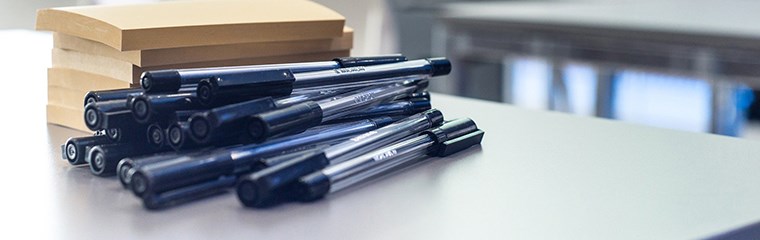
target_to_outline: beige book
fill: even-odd
[[[106,57],[82,53],[79,52],[54,48],[52,51],[52,64],[53,68],[67,68],[91,73],[115,79],[129,83],[139,84],[139,78],[143,71],[166,69],[194,68],[207,67],[235,66],[246,65],[314,61],[324,61],[339,57],[349,56],[350,50],[345,50],[306,54],[252,58],[192,63],[145,67],[139,67],[128,62]]]
[[[143,67],[198,62],[203,62],[223,60],[298,54],[346,50],[351,50],[353,43],[353,32],[351,28],[345,27],[342,36],[338,38],[294,41],[266,42],[218,45],[159,49],[120,51],[109,46],[101,43],[61,33],[54,33],[54,47],[95,55],[108,57],[131,63],[137,66]]]
[[[84,104],[83,99],[88,90],[68,89],[63,87],[55,86],[48,86],[48,104],[52,104],[62,106],[79,109],[83,109]]]
[[[36,29],[58,32],[103,43],[121,51],[183,47],[258,42],[287,41],[341,37],[345,21],[344,17],[328,8],[311,1],[303,0],[205,0],[201,1],[177,1],[124,5],[105,5],[70,7],[43,9],[37,11]]]
[[[47,72],[48,74],[48,86],[52,88],[52,86],[83,91],[86,93],[88,91],[105,90],[125,88],[129,88],[131,84],[127,82],[112,78],[77,70],[62,68],[48,68]]]
[[[46,109],[47,117],[47,122],[50,123],[82,131],[92,133],[92,131],[88,129],[84,123],[83,118],[83,109],[79,109],[63,106],[52,104],[48,104]]]

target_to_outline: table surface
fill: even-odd
[[[232,192],[161,211],[146,211],[131,193],[123,190],[116,179],[95,177],[84,167],[73,167],[61,159],[59,145],[68,138],[82,133],[45,123],[45,56],[49,50],[26,50],[0,44],[0,49],[16,58],[0,63],[9,83],[21,91],[6,91],[0,95],[0,103],[4,113],[0,129],[5,160],[0,188],[4,191],[0,218],[6,226],[0,235],[70,239],[194,239],[223,238],[300,239],[645,239],[703,238],[760,221],[760,190],[756,185],[760,180],[760,143],[715,135],[681,132],[584,117],[520,109],[508,105],[436,94],[432,95],[434,107],[441,109],[447,118],[472,117],[486,133],[483,144],[452,156],[419,164],[387,177],[339,192],[315,203],[292,203],[265,210],[244,209]],[[49,39],[30,37],[25,41],[47,47]]]
[[[587,1],[583,2],[521,1],[452,3],[445,6],[441,14],[443,18],[454,21],[496,22],[501,28],[512,22],[514,28],[595,34],[622,35],[632,38],[662,38],[670,40],[675,39],[690,42],[703,38],[707,38],[704,44],[735,46],[739,44],[755,46],[760,37],[760,25],[745,23],[759,20],[756,9],[760,9],[760,2],[748,0],[736,0],[729,3],[709,0],[678,0],[674,1]],[[731,45],[724,42],[712,42],[719,40],[731,40]]]

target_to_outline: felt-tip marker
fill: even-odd
[[[288,69],[293,73],[306,72],[350,67],[375,65],[382,64],[406,61],[407,58],[399,54],[392,55],[384,55],[364,57],[351,57],[337,58],[331,61],[292,63],[242,66],[209,68],[181,69],[147,71],[142,74],[140,81],[141,87],[147,93],[168,93],[175,92],[183,86],[193,85],[198,84],[201,80],[216,77],[220,77],[224,78],[230,75],[238,75],[242,73],[279,69]]]
[[[198,99],[203,103],[210,104],[220,99],[237,98],[255,96],[279,96],[291,94],[294,89],[318,86],[335,85],[360,82],[385,80],[389,83],[398,81],[399,77],[415,77],[426,78],[448,74],[452,68],[450,62],[444,58],[423,59],[369,66],[362,66],[310,72],[294,73],[287,69],[279,69],[236,74],[223,77],[214,77],[202,80],[198,83],[196,91]]]
[[[445,157],[480,143],[484,134],[471,119],[459,119],[445,123],[439,127],[423,132],[420,136],[402,141],[361,156],[334,165],[300,178],[294,185],[290,193],[297,199],[303,201],[309,201],[318,199],[328,194],[347,188],[370,178],[387,172],[395,168],[426,156]],[[247,192],[251,191],[250,186],[242,184],[238,189],[238,194],[243,202],[248,195]]]

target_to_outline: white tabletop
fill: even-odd
[[[432,95],[434,107],[441,109],[447,118],[472,117],[486,133],[483,144],[452,156],[418,165],[383,179],[337,193],[315,203],[292,203],[265,210],[244,209],[232,192],[161,211],[146,211],[131,193],[123,190],[116,179],[95,177],[84,167],[73,167],[60,158],[60,145],[65,139],[82,133],[46,124],[44,116],[45,93],[44,64],[37,68],[20,60],[12,69],[33,69],[28,76],[12,72],[6,82],[5,94],[0,94],[2,121],[4,161],[0,184],[3,194],[0,218],[5,226],[0,234],[24,238],[93,239],[487,239],[676,239],[707,237],[760,221],[760,173],[760,143],[714,135],[681,132],[563,114],[525,110],[501,104],[437,94]]]

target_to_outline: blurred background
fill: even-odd
[[[715,1],[697,0],[656,1],[652,0],[627,1],[623,0],[486,1],[420,0],[316,0],[344,15],[355,32],[353,56],[389,53],[402,53],[411,58],[445,56],[452,60],[455,70],[446,79],[430,82],[432,91],[512,104],[519,107],[606,118],[666,128],[755,139],[760,139],[760,107],[758,94],[760,71],[760,28],[755,10],[760,8],[760,3],[744,0]],[[36,9],[60,6],[149,2],[152,0],[3,0],[0,4],[0,43],[4,56],[14,56],[3,61],[18,61],[24,53],[13,51],[12,39],[4,38],[2,32],[33,30]],[[39,48],[46,53],[50,48]]]

